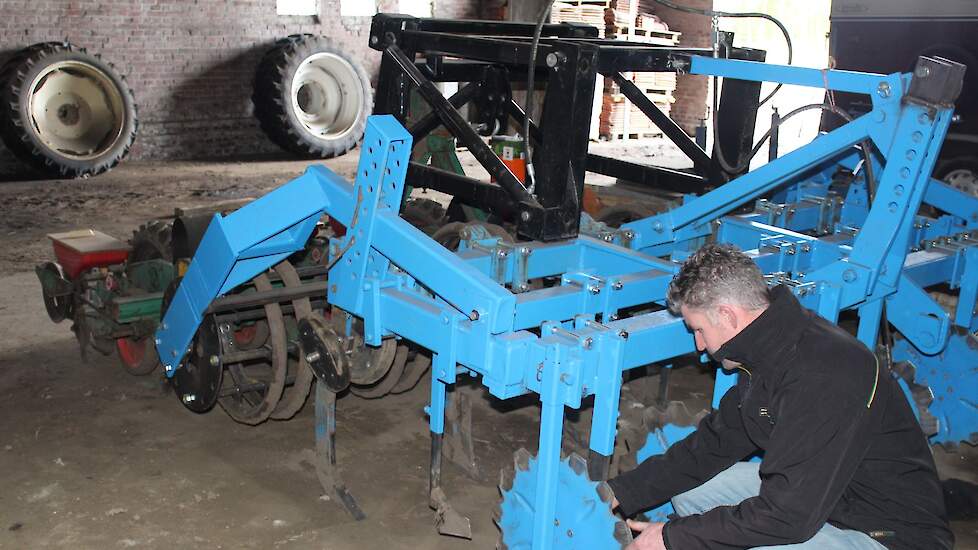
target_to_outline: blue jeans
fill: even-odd
[[[701,514],[716,507],[736,505],[747,498],[757,496],[760,490],[759,463],[741,462],[720,473],[710,480],[698,487],[676,496],[671,501],[678,516]],[[887,550],[883,546],[864,533],[856,531],[840,529],[827,523],[807,542],[797,544],[757,547],[757,550],[789,549],[796,550]]]

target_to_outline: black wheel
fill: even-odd
[[[254,112],[264,132],[279,146],[302,157],[313,158],[329,158],[341,155],[355,146],[362,138],[367,118],[372,109],[372,92],[367,74],[361,64],[333,45],[327,38],[309,35],[294,35],[280,41],[262,59],[257,70],[253,95]]]
[[[191,343],[190,351],[181,362],[170,381],[178,397],[186,408],[197,413],[203,413],[212,409],[217,401],[222,383],[223,370],[219,361],[220,343],[216,325],[212,316],[207,316],[202,321]],[[168,286],[163,295],[160,318],[163,319],[183,277],[176,277]]]
[[[430,235],[434,233],[443,223],[445,218],[446,213],[444,207],[437,202],[430,199],[422,198],[416,198],[406,201],[402,208],[401,217],[419,229]]]
[[[46,311],[53,322],[59,323],[68,318],[73,318],[73,297],[71,293],[66,291],[72,287],[61,266],[54,262],[46,262],[34,268],[42,285],[42,296]]]
[[[603,209],[596,217],[596,220],[605,223],[614,228],[617,228],[624,224],[650,216],[652,214],[650,210],[642,207],[626,206],[616,206]]]
[[[224,375],[218,403],[232,419],[242,424],[256,425],[266,421],[272,414],[283,395],[288,369],[288,340],[282,311],[278,302],[264,303],[265,318],[269,331],[267,346],[269,353],[267,358],[232,363],[221,361],[227,371]],[[261,273],[252,280],[257,292],[269,291],[273,288],[266,273]]]
[[[93,176],[109,170],[128,154],[136,134],[138,123],[134,97],[125,80],[110,63],[71,44],[48,42],[34,45],[16,54],[0,71],[0,137],[15,156],[47,175],[69,178]]]

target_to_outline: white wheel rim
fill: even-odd
[[[38,137],[47,147],[65,157],[76,160],[89,160],[97,157],[112,149],[121,137],[125,121],[124,101],[119,89],[104,72],[89,64],[77,61],[62,61],[46,67],[32,82],[29,89],[28,110],[33,128]]]
[[[953,187],[961,191],[974,196],[978,196],[978,177],[973,170],[962,168],[961,169],[953,170],[944,176],[944,181]]]
[[[358,74],[351,63],[332,53],[317,53],[306,58],[298,68],[292,80],[292,108],[297,118],[306,130],[315,138],[330,140],[342,138],[354,131],[364,104],[364,96]]]

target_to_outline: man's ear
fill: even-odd
[[[721,324],[732,330],[738,329],[738,318],[736,313],[732,307],[726,304],[721,304],[717,306],[717,311],[718,319]]]

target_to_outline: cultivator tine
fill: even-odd
[[[431,433],[431,458],[429,474],[429,506],[436,512],[436,527],[439,534],[469,539],[472,539],[470,519],[456,512],[449,502],[447,496],[440,487],[441,465],[443,446],[443,434]]]
[[[439,534],[469,539],[472,539],[471,524],[469,519],[455,511],[448,501],[447,497],[441,487],[436,487],[432,489],[430,497],[431,505],[436,511],[436,526]]]
[[[327,492],[333,491],[341,503],[355,520],[359,521],[367,518],[353,496],[346,487],[337,468],[335,440],[336,424],[336,394],[328,389],[323,382],[317,380],[316,389],[316,470],[320,483]]]
[[[472,436],[472,421],[471,416],[472,404],[470,398],[457,389],[449,394],[446,410],[446,425],[444,447],[444,454],[446,458],[461,468],[471,478],[475,480],[482,480],[482,474],[476,462]]]

